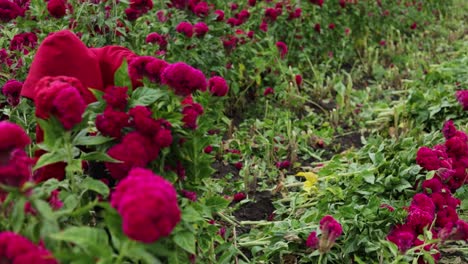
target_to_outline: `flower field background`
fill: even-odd
[[[0,0],[0,260],[9,263],[362,263],[468,263],[468,86],[467,2],[462,0],[443,1],[273,0],[206,1],[198,0],[92,0]]]

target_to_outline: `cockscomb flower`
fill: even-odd
[[[67,4],[66,0],[49,0],[47,4],[47,9],[50,15],[56,18],[62,18],[66,13],[66,4]]]
[[[20,100],[20,94],[23,84],[23,83],[13,79],[12,80],[8,80],[1,89],[1,90],[3,94],[7,99],[8,104],[9,104],[14,107],[18,105]]]
[[[161,51],[162,50],[166,50],[168,43],[165,35],[162,35],[154,32],[149,34],[148,34],[146,38],[146,42],[149,43],[158,44]]]
[[[209,11],[208,3],[203,1],[198,3],[192,8],[191,9],[194,14],[199,17],[205,17],[208,15]]]
[[[220,10],[215,10],[214,13],[216,16],[216,21],[223,21],[224,19],[224,15],[225,17],[224,11]]]
[[[457,130],[455,126],[453,121],[451,120],[449,120],[445,122],[443,126],[442,131],[443,134],[446,139],[449,139],[456,135]]]
[[[217,76],[213,76],[215,77],[210,78],[208,82],[208,84],[209,90],[212,95],[220,97],[224,96],[228,93],[229,89],[225,79],[221,77]]]
[[[274,91],[272,87],[267,87],[264,91],[263,95],[266,96],[270,94],[274,94]]]
[[[160,83],[161,79],[161,74],[165,68],[169,65],[166,61],[149,56],[139,56],[132,59],[129,64],[128,68],[129,74],[133,82],[138,83],[136,82],[141,82],[144,77],[148,78],[152,82],[156,83]]]
[[[463,110],[467,111],[468,109],[468,90],[461,90],[456,92],[456,97],[459,103],[462,105],[463,109]]]
[[[204,111],[202,106],[199,104],[192,101],[191,96],[184,99],[181,103],[184,106],[182,110],[183,117],[182,120],[184,123],[184,127],[187,128],[194,130],[197,128],[197,122],[198,116],[202,115]],[[190,100],[187,100],[187,98],[190,98]]]
[[[176,192],[172,184],[160,176],[147,169],[136,168],[130,171],[127,177],[120,182],[117,186],[111,197],[111,204],[118,212],[122,216],[123,232],[131,239],[145,243],[152,243],[163,237],[168,236],[181,219],[181,212],[178,205]]]
[[[324,0],[310,0],[311,3],[317,5],[321,7],[323,6]]]
[[[203,22],[199,22],[194,25],[194,30],[195,34],[197,37],[201,37],[205,36],[209,29],[207,24]]]
[[[84,113],[86,108],[86,104],[79,92],[75,87],[70,86],[59,91],[56,96],[53,102],[53,110],[54,114],[58,119],[66,130],[70,130],[71,129],[82,121],[82,116]]]
[[[0,121],[0,156],[3,153],[8,153],[16,149],[23,149],[32,142],[22,127],[14,123],[7,121]],[[1,157],[0,160],[1,162]]]
[[[432,194],[440,192],[443,188],[444,186],[439,177],[433,177],[432,179],[426,180],[422,183],[422,188],[424,193],[428,194]]]
[[[284,58],[288,52],[288,50],[287,46],[284,42],[280,42],[280,41],[276,43],[276,47],[278,48],[280,55],[281,59],[285,59]]]
[[[20,16],[24,13],[24,10],[19,6],[15,3],[8,0],[0,0],[0,21],[3,22],[9,22],[14,19]]]
[[[437,214],[435,226],[438,227],[444,227],[449,224],[453,224],[459,220],[459,217],[455,209],[450,207],[446,207],[441,210],[438,211]]]
[[[285,161],[278,162],[276,163],[276,167],[279,169],[286,169],[290,167],[291,166],[291,162],[289,160],[285,160]]]
[[[4,153],[0,153],[0,183],[6,185],[16,187],[20,187],[27,181],[31,180],[32,174],[31,166],[33,165],[33,160],[30,158],[28,156],[24,150],[17,148],[10,152]]]
[[[196,192],[194,192],[186,190],[181,190],[181,192],[182,196],[183,196],[188,199],[194,202],[197,200],[197,196]]]
[[[444,241],[447,240],[457,240],[468,241],[468,223],[462,220],[459,220],[454,223],[447,224],[447,225],[438,232],[438,237]]]
[[[15,35],[11,41],[10,42],[10,48],[8,48],[12,51],[16,50],[25,53],[23,54],[28,54],[28,49],[32,49],[36,47],[37,43],[37,36],[36,34],[31,32],[26,32],[28,33],[22,33]]]
[[[396,227],[387,235],[387,239],[397,245],[400,251],[400,252],[404,253],[413,246],[415,240],[417,236],[415,232],[414,232],[412,228],[406,225],[401,225]]]
[[[336,239],[341,235],[343,231],[342,228],[341,224],[337,221],[330,215],[326,215],[321,219],[320,224],[320,229],[322,233],[320,240],[319,247],[320,252],[324,253],[329,251],[334,244]]]
[[[303,80],[301,75],[297,74],[296,76],[295,74],[295,81],[297,85],[297,86],[301,86]]]
[[[118,111],[108,107],[103,113],[96,116],[96,127],[102,135],[117,138],[122,138],[122,128],[129,126],[129,116],[127,113]]]
[[[430,214],[434,214],[435,210],[435,206],[433,202],[430,197],[425,194],[421,193],[419,193],[414,196],[410,206],[409,209],[410,211],[415,209],[417,208],[429,213]]]
[[[0,259],[6,263],[24,263],[47,264],[59,264],[53,257],[50,252],[43,248],[34,244],[27,239],[13,232],[8,231],[0,232],[0,248],[2,249],[0,252]]]
[[[57,210],[58,210],[63,207],[63,203],[60,199],[59,196],[60,190],[57,189],[52,191],[49,198],[48,197],[48,202],[52,208],[52,209]]]
[[[435,215],[423,210],[416,207],[411,209],[410,208],[406,221],[407,225],[413,228],[418,234],[422,234],[424,229],[425,228],[429,228],[433,221]]]
[[[121,111],[125,111],[128,101],[128,88],[126,87],[108,86],[110,87],[107,87],[103,96],[103,98],[106,102],[108,107],[110,107],[115,110]]]
[[[189,38],[193,37],[194,29],[191,23],[189,22],[184,21],[182,22],[181,22],[177,25],[176,30],[177,32],[182,33],[188,37]]]
[[[436,170],[440,168],[441,166],[439,158],[440,156],[437,152],[427,147],[422,147],[418,150],[416,158],[416,163],[427,170]]]
[[[233,200],[235,202],[239,202],[247,198],[246,197],[246,196],[244,192],[240,192],[235,194],[234,193]]]
[[[207,82],[205,77],[203,73],[199,70],[192,67],[182,62],[177,62],[166,67],[161,75],[161,79],[162,83],[167,85],[174,90],[175,94],[182,96],[187,96],[198,90],[202,91],[206,91],[207,86]]]
[[[319,239],[318,239],[316,231],[314,231],[310,233],[307,239],[306,244],[307,247],[310,248],[314,250],[319,248]]]

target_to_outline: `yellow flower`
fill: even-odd
[[[313,190],[315,192],[317,189],[316,185],[318,181],[318,177],[315,173],[311,172],[300,172],[295,175],[297,176],[301,176],[306,178],[306,180],[304,183],[303,188],[306,192],[310,194]]]

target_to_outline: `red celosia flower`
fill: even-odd
[[[427,170],[436,170],[440,168],[441,167],[439,159],[439,156],[437,152],[427,147],[422,147],[418,150],[416,158],[416,163]]]
[[[61,90],[57,93],[53,102],[53,113],[58,119],[66,130],[70,130],[71,129],[82,121],[82,116],[86,108],[86,104],[79,92],[75,87],[70,86]],[[39,99],[39,93],[38,96]]]
[[[52,208],[52,209],[57,210],[63,207],[63,203],[60,199],[58,195],[59,195],[60,191],[57,189],[52,191],[48,200],[49,203]]]
[[[262,21],[259,27],[260,30],[264,32],[267,32],[268,30],[268,23],[267,25],[266,21]]]
[[[144,77],[148,78],[151,82],[160,83],[161,79],[161,74],[165,68],[169,65],[166,61],[149,56],[139,56],[132,59],[129,64],[128,68],[129,74],[133,82],[137,83],[141,81]]]
[[[462,105],[463,109],[463,110],[467,111],[468,109],[468,90],[461,90],[456,92],[456,97],[459,103]]]
[[[0,21],[3,22],[8,22],[23,14],[24,10],[21,8],[15,3],[8,0],[0,0]]]
[[[7,99],[8,104],[9,104],[14,107],[18,105],[20,100],[20,94],[23,84],[23,83],[13,79],[12,80],[8,80],[1,89],[1,90],[3,94]]]
[[[129,88],[125,87],[110,86],[106,88],[105,93],[102,98],[106,101],[107,105],[115,110],[121,111],[125,111],[128,101],[128,89]]]
[[[250,6],[252,7],[256,5],[256,0],[248,0],[249,7]]]
[[[181,194],[186,198],[194,202],[197,200],[197,196],[196,192],[194,192],[186,190],[181,190]]]
[[[323,6],[324,0],[311,0],[309,1],[313,4],[319,5],[321,8]]]
[[[415,30],[417,27],[417,23],[415,22],[409,27],[413,30]]]
[[[246,196],[244,192],[240,192],[235,194],[234,193],[233,200],[235,202],[239,202],[247,198],[246,197]]]
[[[453,224],[460,219],[455,209],[451,207],[445,207],[437,212],[436,225],[436,227],[443,227],[449,224]]]
[[[175,94],[182,96],[187,96],[196,91],[196,90],[205,91],[207,87],[207,83],[206,79],[204,75],[201,71],[190,66],[182,62],[178,62],[173,64],[172,64],[165,68],[161,75],[161,79],[162,83],[166,84],[174,90]]]
[[[10,45],[9,49],[12,51],[16,50],[25,53],[23,54],[27,54],[29,53],[28,49],[33,49],[36,47],[37,43],[37,37],[35,33],[30,32],[28,33],[22,33],[15,35],[11,41],[10,40]]]
[[[231,10],[235,10],[238,9],[238,4],[236,3],[230,3],[229,5]]]
[[[410,210],[406,220],[407,221],[407,225],[413,228],[418,234],[422,234],[425,227],[429,228],[429,227],[432,223],[434,219],[434,213],[430,213],[418,208],[412,208]]]
[[[152,148],[150,140],[141,135],[136,132],[133,132],[126,135],[121,143],[115,145],[108,150],[108,155],[117,160],[123,162],[119,163],[114,163],[106,162],[105,165],[108,170],[113,178],[118,180],[124,178],[127,174],[132,168],[141,167],[145,167],[151,159],[148,152],[150,147]],[[159,152],[158,148],[157,150],[152,150],[155,152]]]
[[[189,0],[171,0],[171,5],[170,3],[171,7],[173,7],[179,9],[184,9],[188,6],[189,2]]]
[[[335,29],[336,25],[334,23],[330,23],[328,27],[328,28],[332,30]]]
[[[24,263],[47,264],[59,264],[53,257],[50,252],[43,248],[34,244],[27,239],[15,233],[9,231],[5,231],[0,233],[0,259],[6,263]]]
[[[278,16],[281,15],[281,9],[271,8],[266,8],[264,15],[265,15],[265,19],[270,22],[272,22],[276,21]]]
[[[215,96],[219,96],[220,97],[224,96],[228,93],[229,89],[229,88],[224,78],[217,76],[213,76],[215,77],[210,78],[208,84],[210,93]]]
[[[287,45],[283,42],[278,42],[277,41],[276,46],[278,49],[279,50],[281,59],[285,59],[284,58],[288,52],[288,50]]]
[[[443,126],[442,131],[443,134],[446,139],[449,139],[456,135],[457,130],[455,126],[454,127],[454,122],[451,120],[449,120],[445,122]]]
[[[413,230],[412,229],[412,228],[406,225],[399,225],[401,226],[394,227],[392,231],[387,235],[387,239],[397,245],[400,251],[400,252],[404,253],[405,252],[412,247],[417,236]]]
[[[28,156],[24,150],[18,148],[8,153],[0,153],[0,183],[10,186],[17,187],[21,187],[23,184],[31,179],[31,167],[34,161],[30,158]]]
[[[433,202],[430,197],[429,198],[426,194],[420,193],[419,193],[415,195],[414,196],[409,209],[410,211],[417,208],[429,213],[429,214],[433,215],[435,212],[435,206]]]
[[[295,18],[300,18],[302,13],[302,9],[301,8],[297,8],[293,11],[295,12],[290,12],[289,15],[288,20],[297,19]]]
[[[240,161],[234,164],[234,165],[236,169],[241,170],[243,167],[243,163]]]
[[[153,139],[154,142],[161,148],[169,147],[172,143],[173,139],[172,135],[171,130],[164,128],[160,128],[156,133]]]
[[[100,131],[102,135],[117,138],[122,138],[122,129],[129,125],[129,116],[126,112],[115,111],[114,109],[107,107],[103,113],[96,116],[96,128]]]
[[[191,104],[186,104],[182,110],[182,114],[184,115],[182,120],[184,123],[184,127],[188,128],[193,130],[197,128],[197,118],[204,112],[203,108],[200,104],[192,102]],[[181,105],[184,105],[183,101]]]
[[[285,161],[277,162],[276,165],[277,168],[282,169],[286,169],[290,167],[291,166],[291,162],[287,160]]]
[[[199,22],[194,25],[194,31],[196,36],[198,37],[202,37],[206,35],[206,34],[209,30],[208,26],[203,22]]]
[[[445,240],[461,240],[468,241],[468,223],[462,220],[459,220],[454,223],[447,224],[446,226],[439,231],[438,235],[440,239]]]
[[[295,75],[295,81],[298,86],[301,86],[303,80],[301,75],[297,74],[299,75]]]
[[[66,0],[49,0],[47,4],[47,9],[50,15],[56,18],[62,18],[66,13]]]
[[[447,153],[449,157],[456,158],[462,156],[467,156],[468,154],[468,145],[466,139],[459,137],[455,136],[448,139],[446,140],[445,145],[447,149]]]
[[[162,50],[166,50],[168,43],[166,37],[166,36],[154,32],[149,34],[148,35],[146,38],[146,42],[149,43],[158,44],[161,51]]]
[[[455,209],[461,204],[460,200],[452,196],[452,194],[447,190],[445,190],[445,192],[432,193],[431,198],[434,204],[437,211],[440,211],[448,207],[454,209]]]
[[[245,9],[243,10],[242,10],[237,14],[235,16],[236,20],[237,18],[240,24],[238,25],[240,25],[246,22],[250,16],[250,14],[247,9],[246,11]]]
[[[319,23],[318,23],[314,25],[314,30],[318,33],[322,32],[321,31],[321,27]]]
[[[60,181],[64,179],[65,177],[65,168],[67,164],[64,162],[58,162],[40,168],[34,171],[33,178],[34,182],[38,183],[43,182],[49,179],[54,178]],[[42,150],[39,150],[35,152],[35,159],[36,163],[37,161],[41,155],[45,154],[46,152]]]
[[[163,237],[168,236],[181,219],[181,213],[177,201],[177,194],[172,184],[160,176],[147,169],[136,168],[130,171],[127,177],[118,184],[111,197],[111,205],[118,211],[122,218],[123,226],[123,232],[130,238],[145,243],[152,243]]]
[[[269,87],[267,87],[264,91],[264,96],[266,96],[270,94],[274,94],[274,92],[273,88]]]
[[[422,184],[422,188],[424,193],[428,194],[432,194],[440,192],[443,188],[444,186],[443,184],[438,177],[434,177],[434,178],[427,180],[425,180]]]
[[[224,19],[224,11],[220,10],[215,10],[214,12],[216,15],[216,21],[223,21]]]
[[[197,4],[191,9],[194,14],[199,17],[206,17],[208,15],[209,11],[208,3],[206,2],[200,2]]]
[[[192,24],[189,22],[184,21],[182,22],[181,22],[177,25],[176,30],[177,32],[185,34],[187,37],[191,38],[193,36],[194,30]]]
[[[320,240],[319,247],[320,252],[324,253],[329,251],[334,244],[336,240],[342,233],[343,232],[341,224],[337,221],[330,215],[326,215],[321,219],[320,224],[320,229],[322,233]]]
[[[31,142],[29,137],[23,129],[23,128],[16,124],[6,121],[1,121],[0,124],[0,164],[1,162],[1,157],[2,153],[8,153],[17,148],[22,149],[26,147]]]
[[[318,249],[319,245],[319,240],[315,231],[314,231],[310,233],[307,239],[306,244],[307,247],[313,249],[313,250]]]
[[[213,147],[210,145],[204,148],[204,153],[209,154],[213,151]]]

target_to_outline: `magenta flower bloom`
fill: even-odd
[[[283,42],[277,42],[276,45],[277,49],[278,48],[280,55],[281,59],[285,59],[284,58],[288,52],[288,50],[287,45]]]
[[[209,90],[212,95],[220,97],[224,96],[228,93],[229,89],[229,88],[224,78],[217,76],[213,76],[215,77],[210,78],[208,82]]]
[[[301,86],[303,80],[301,75],[297,74],[296,76],[295,74],[295,81],[298,86]]]
[[[207,87],[207,83],[206,79],[204,75],[201,71],[190,66],[182,62],[177,62],[166,67],[163,71],[161,75],[161,80],[163,84],[166,84],[174,90],[175,94],[182,96],[187,96],[191,94],[197,90],[205,91]]]
[[[216,14],[216,21],[223,21],[224,19],[224,17],[225,15],[223,10],[216,10],[215,9],[214,14]]]
[[[310,233],[307,239],[306,244],[307,247],[313,249],[313,250],[318,249],[319,245],[319,240],[315,231],[314,231]]]
[[[468,109],[468,90],[461,90],[456,92],[456,97],[459,103],[462,105],[463,109],[463,110],[467,111]]]
[[[443,134],[446,139],[449,139],[456,135],[457,130],[455,126],[454,127],[454,122],[451,120],[449,120],[445,122],[443,126],[442,131]]]
[[[184,21],[182,22],[181,22],[177,25],[176,30],[177,32],[182,33],[188,37],[189,38],[191,38],[193,36],[194,30],[192,24],[189,22]]]
[[[206,23],[203,22],[199,22],[194,25],[194,30],[195,34],[197,37],[201,37],[205,36],[209,29]]]
[[[166,61],[149,56],[139,56],[132,59],[129,64],[128,68],[129,74],[132,80],[132,82],[136,83],[141,82],[144,77],[148,78],[151,82],[156,83],[160,83],[161,79],[161,75],[164,69],[169,65]]]
[[[264,91],[263,95],[266,96],[270,94],[274,94],[274,91],[272,87],[267,87]]]
[[[96,120],[96,128],[100,131],[102,135],[117,138],[122,138],[122,128],[129,126],[129,116],[127,113],[113,110],[113,109],[108,107],[102,114],[97,115]]]
[[[182,196],[183,196],[188,199],[194,202],[197,200],[197,196],[196,192],[194,192],[186,190],[181,190],[181,192]]]
[[[117,186],[111,197],[111,205],[118,211],[122,218],[123,226],[123,232],[130,238],[145,243],[152,243],[163,237],[168,236],[181,219],[181,213],[177,201],[177,194],[172,184],[160,176],[147,169],[136,168],[130,171],[127,177],[120,182]]]
[[[429,228],[433,221],[435,215],[418,208],[414,208],[410,210],[406,220],[407,225],[413,228],[418,234],[422,234],[425,227]]]
[[[329,251],[334,244],[336,240],[342,233],[343,232],[341,224],[337,221],[330,215],[326,215],[321,219],[320,224],[320,229],[322,233],[320,240],[319,247],[320,252],[324,253]]]
[[[26,182],[31,180],[32,176],[32,172],[31,167],[34,162],[31,158],[30,159],[24,150],[17,148],[10,152],[0,152],[0,183],[10,186],[15,187],[20,187]]]
[[[24,263],[47,264],[58,264],[49,251],[42,247],[34,244],[32,242],[18,234],[9,231],[5,231],[0,233],[0,259],[5,263]]]
[[[396,227],[388,234],[387,239],[397,245],[400,251],[400,252],[404,253],[405,252],[412,247],[414,243],[417,236],[415,232],[414,232],[412,228],[406,225],[401,225]]]
[[[432,194],[440,192],[443,188],[444,186],[440,179],[441,178],[435,177],[434,178],[427,180],[425,180],[422,184],[422,188],[424,193],[428,194]]]
[[[435,151],[427,147],[422,147],[418,150],[416,158],[416,163],[427,170],[436,170],[440,168],[441,167],[438,153]]]
[[[242,201],[242,200],[246,199],[246,196],[244,192],[241,192],[234,194],[233,199],[233,201],[238,202]]]
[[[0,121],[0,155],[3,153],[8,153],[17,148],[22,149],[31,143],[31,141],[29,137],[23,129],[22,127],[14,123],[7,121]]]
[[[0,0],[0,21],[3,22],[9,22],[19,16],[23,15],[24,11],[22,8],[15,3],[11,1],[7,0]]]
[[[416,209],[420,209],[433,215],[435,212],[435,206],[433,202],[430,197],[429,198],[426,194],[420,193],[419,193],[414,196],[409,209],[410,211]]]
[[[102,98],[106,101],[107,105],[115,110],[121,111],[125,111],[128,101],[128,92],[127,94],[128,89],[127,87],[123,87],[111,86],[107,88],[106,87],[105,93]]]

